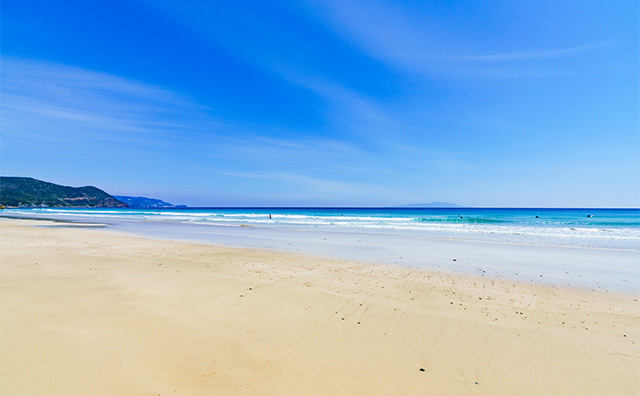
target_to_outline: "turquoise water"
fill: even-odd
[[[493,242],[640,250],[640,209],[570,209],[506,208],[199,208],[177,209],[81,209],[36,208],[5,210],[4,216],[46,217],[62,219],[119,222],[125,221],[164,222],[224,226],[250,226],[268,229],[303,230],[323,230],[329,232],[473,240]]]

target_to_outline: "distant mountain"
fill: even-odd
[[[59,185],[27,177],[0,177],[0,204],[9,207],[127,207],[127,205],[102,190],[92,186],[80,187],[72,187]]]
[[[401,207],[426,208],[431,207],[460,207],[462,206],[456,204],[445,202],[432,202],[430,203],[417,203],[401,205]]]
[[[174,205],[170,203],[158,199],[143,197],[122,196],[116,195],[114,197],[121,201],[126,203],[130,208],[180,208],[187,207],[184,205]]]

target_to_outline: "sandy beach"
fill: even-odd
[[[95,228],[71,227],[46,222],[2,219],[0,223],[1,305],[0,327],[1,395],[601,395],[640,395],[640,307],[637,295],[545,286],[506,280],[381,265],[266,250],[230,248],[139,238]]]

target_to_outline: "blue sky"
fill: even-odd
[[[2,3],[1,132],[1,174],[27,176],[72,186],[95,185],[113,194],[150,196],[193,206],[385,206],[416,202],[446,201],[471,206],[565,207],[636,207],[640,205],[639,67],[638,3],[634,1],[472,1],[438,2],[412,1],[111,1],[107,2],[6,0]]]

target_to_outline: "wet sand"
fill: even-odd
[[[1,242],[0,395],[212,395],[388,395],[538,395],[543,394],[640,395],[640,323],[638,295],[543,286],[505,280],[388,266],[266,250],[229,248],[138,238],[104,230],[61,227],[43,228],[41,222],[0,219]],[[514,261],[522,259],[513,248]]]

